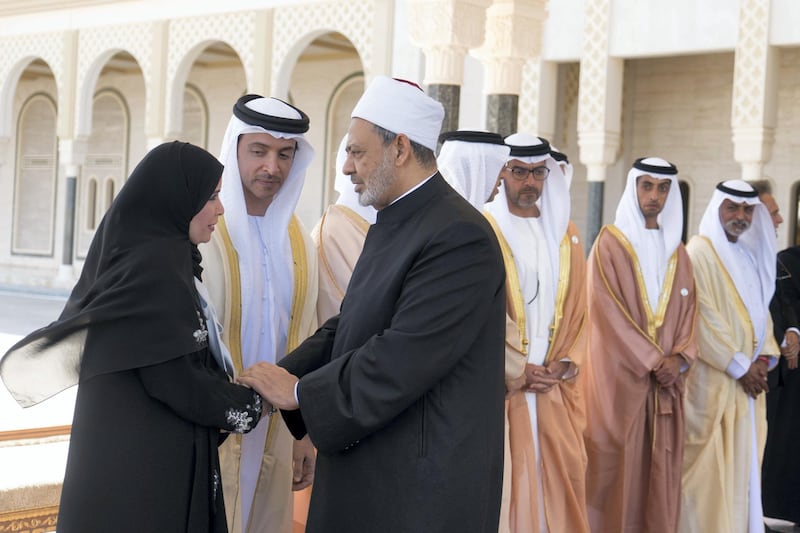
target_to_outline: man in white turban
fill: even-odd
[[[760,466],[766,437],[766,419],[765,396],[768,370],[775,367],[780,350],[774,338],[769,306],[775,287],[776,267],[776,237],[770,215],[753,188],[742,180],[732,180],[718,184],[700,223],[698,235],[692,238],[687,247],[693,264],[698,294],[698,360],[689,374],[686,386],[686,434],[682,489],[680,531],[724,531],[732,533],[751,533],[763,531]]]
[[[499,173],[507,160],[510,148],[504,144],[502,137],[496,133],[468,130],[458,130],[441,134],[439,139],[442,143],[437,163],[440,172],[448,183],[477,209],[482,211],[485,203],[492,201],[497,191]]]
[[[485,218],[447,184],[437,171],[435,151],[444,113],[442,106],[412,83],[380,76],[370,84],[352,112],[343,171],[350,176],[361,203],[378,209],[338,314],[276,366],[259,364],[240,378],[278,406],[296,438],[309,433],[319,452],[307,528],[307,532],[497,532],[502,482],[503,442],[503,359],[505,287],[502,257],[495,235]]]
[[[584,492],[585,450],[581,435],[584,423],[583,408],[576,382],[584,351],[581,338],[585,312],[585,258],[576,227],[570,221],[570,198],[565,177],[551,153],[548,141],[529,134],[517,133],[505,138],[511,151],[500,173],[503,184],[494,202],[486,205],[486,215],[498,235],[506,267],[506,376],[509,461],[505,464],[505,488],[509,507],[507,523],[501,524],[501,531],[526,532],[587,532]]]
[[[275,363],[316,329],[317,265],[313,243],[294,212],[302,189],[306,170],[313,157],[313,149],[303,135],[309,128],[308,117],[300,110],[278,99],[246,94],[236,102],[223,141],[219,158],[224,165],[221,196],[226,211],[211,242],[203,251],[206,283],[218,310],[223,311],[224,339],[232,354],[237,374],[259,361]],[[271,417],[269,424],[263,423],[243,437],[231,436],[220,448],[223,487],[230,532],[288,532],[292,530],[293,510],[291,489],[299,490],[309,485],[313,476],[314,452],[310,440],[294,441],[280,417]],[[297,516],[301,524],[305,517]]]
[[[590,252],[588,271],[587,362],[582,384],[585,394],[587,424],[585,435],[588,460],[586,497],[590,529],[594,532],[676,532],[679,513],[681,464],[684,435],[683,396],[685,374],[696,357],[697,346],[695,336],[696,298],[690,259],[681,241],[683,212],[676,166],[661,158],[648,157],[636,160],[629,171],[614,223],[602,228]]]

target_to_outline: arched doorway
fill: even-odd
[[[54,252],[57,164],[57,110],[55,100],[48,92],[36,92],[24,101],[19,114],[17,133],[16,168],[14,179],[14,195],[12,231],[12,254],[52,256]],[[52,74],[43,62],[35,60],[22,76],[21,83],[40,76],[52,78]]]

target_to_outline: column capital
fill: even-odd
[[[440,84],[461,85],[463,79],[464,59],[468,50],[482,45],[486,14],[486,8],[491,4],[491,0],[409,0],[409,32],[412,43],[421,48],[426,58],[425,84]]]
[[[587,181],[605,181],[607,168],[615,162],[620,148],[620,141],[621,137],[619,133],[614,131],[592,132],[584,132],[578,131],[578,141],[580,160],[587,168]]]
[[[486,34],[483,46],[472,53],[481,60],[486,69],[485,88],[486,94],[519,94],[521,90],[521,71],[526,61],[541,54],[541,38],[546,17],[546,0],[496,0],[486,11]]]
[[[734,158],[742,167],[742,180],[754,180],[761,179],[764,164],[771,159],[775,136],[775,129],[770,127],[738,127],[733,129],[732,139],[734,148]]]

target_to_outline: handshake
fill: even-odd
[[[286,410],[294,410],[299,408],[295,395],[295,388],[299,379],[284,369],[273,364],[259,362],[244,370],[236,379],[237,383],[250,387],[276,408]]]

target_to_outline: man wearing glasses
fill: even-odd
[[[546,140],[532,135],[517,133],[504,139],[510,147],[510,157],[499,174],[503,184],[495,200],[486,206],[486,215],[498,235],[506,268],[506,339],[507,443],[500,531],[533,532],[588,531],[584,497],[585,454],[582,433],[584,424],[583,407],[575,384],[584,351],[579,341],[585,314],[585,258],[576,228],[570,221],[569,185]]]
[[[588,260],[587,364],[581,378],[587,413],[586,444],[587,457],[586,494],[589,522],[593,532],[650,531],[675,532],[678,526],[684,441],[684,415],[683,400],[685,373],[698,354],[695,336],[696,296],[691,261],[682,243],[683,215],[676,167],[663,159],[652,157],[638,159],[630,169],[614,223],[601,229]]]

